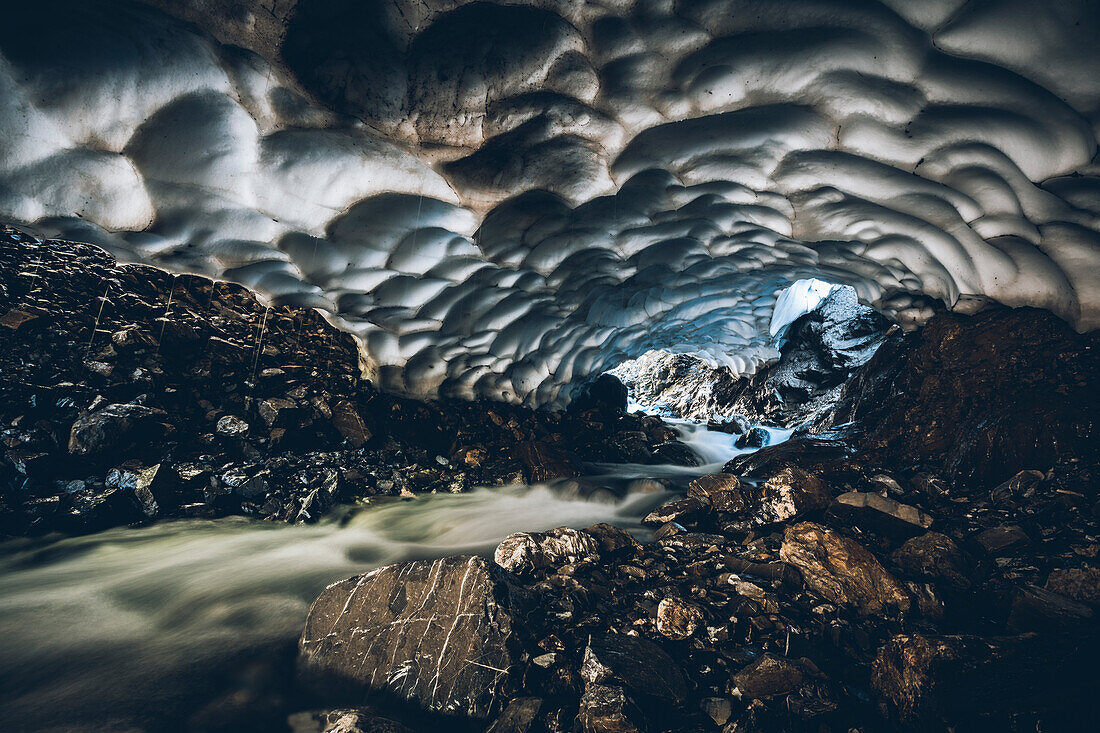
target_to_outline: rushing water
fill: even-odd
[[[640,532],[639,519],[693,477],[713,470],[741,451],[733,447],[733,436],[708,431],[692,423],[680,423],[679,431],[707,465],[700,467],[609,465],[595,467],[593,476],[546,485],[480,489],[466,494],[425,496],[412,501],[385,501],[318,525],[289,527],[239,518],[167,521],[141,528],[119,528],[92,535],[45,542],[11,542],[0,546],[0,730],[93,730],[198,728],[207,704],[210,717],[223,717],[236,698],[252,699],[284,686],[293,646],[311,601],[326,584],[381,564],[462,553],[488,553],[509,532],[609,522]],[[779,430],[772,435],[775,443],[790,434]]]

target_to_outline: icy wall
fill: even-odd
[[[544,0],[468,3],[452,0],[256,0],[151,0],[147,3],[38,1],[8,12],[0,31],[0,218],[48,233],[100,244],[121,258],[236,280],[281,301],[315,305],[360,336],[375,376],[390,389],[548,404],[558,400],[561,386],[654,348],[703,352],[745,374],[776,356],[768,329],[777,294],[796,280],[813,277],[854,286],[860,297],[902,323],[920,322],[934,298],[966,310],[990,299],[1048,308],[1084,330],[1100,326],[1100,169],[1095,160],[1100,112],[1100,2],[1057,0],[831,2],[827,0]]]

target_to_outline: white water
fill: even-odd
[[[698,469],[668,466],[602,466],[603,474],[546,486],[481,489],[465,494],[425,496],[409,502],[389,501],[351,515],[349,520],[310,526],[288,527],[238,518],[170,521],[143,528],[119,528],[93,535],[48,542],[11,542],[0,546],[0,681],[0,730],[100,730],[113,723],[148,730],[163,730],[166,717],[185,729],[195,724],[186,720],[207,701],[228,693],[260,688],[296,639],[312,599],[329,583],[382,564],[462,553],[487,553],[509,532],[609,522],[640,532],[639,518],[672,495],[666,485],[682,487],[691,477],[718,470],[723,462],[745,451],[733,448],[734,436],[711,432],[691,423],[678,424],[684,438],[708,464]]]

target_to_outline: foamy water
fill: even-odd
[[[111,721],[160,731],[173,720],[179,725],[210,699],[241,688],[264,687],[266,678],[286,665],[312,599],[329,583],[386,563],[464,553],[488,553],[509,532],[609,522],[644,534],[638,520],[696,475],[717,470],[726,460],[744,452],[733,447],[734,436],[712,432],[683,421],[677,427],[707,465],[697,468],[670,466],[600,466],[588,477],[545,485],[482,489],[459,495],[430,495],[409,502],[388,500],[320,525],[289,527],[239,518],[169,521],[142,528],[118,528],[97,534],[54,541],[12,542],[0,546],[0,680],[0,730],[97,729]]]

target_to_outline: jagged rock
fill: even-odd
[[[726,417],[710,418],[707,423],[707,429],[711,431],[737,435],[741,435],[749,431],[750,427],[748,420],[742,415],[735,414]]]
[[[620,687],[609,685],[591,684],[586,686],[584,693],[581,698],[577,720],[583,733],[638,733],[642,729],[637,721],[641,721],[641,714]]]
[[[29,327],[28,325],[34,322],[39,316],[38,314],[18,309],[11,309],[2,316],[0,316],[0,325],[6,328],[16,332]]]
[[[535,483],[547,481],[556,478],[563,478],[577,476],[580,472],[576,461],[561,446],[548,444],[543,442],[526,442],[518,445],[516,450],[517,456],[522,462],[526,468],[526,479],[528,483]]]
[[[331,420],[333,425],[340,434],[355,448],[360,448],[373,437],[373,433],[366,425],[355,406],[349,400],[340,400],[333,406]]]
[[[68,446],[69,453],[80,456],[99,455],[106,456],[117,455],[130,449],[138,442],[147,443],[155,440],[165,432],[159,421],[167,415],[165,411],[136,404],[112,404],[85,415],[76,420],[71,429]]]
[[[694,635],[703,620],[702,612],[695,606],[676,598],[665,598],[658,604],[655,622],[658,632],[668,639],[679,641],[689,638]]]
[[[832,503],[832,498],[820,479],[798,468],[788,467],[780,470],[770,478],[760,487],[751,493],[745,509],[742,514],[747,525],[765,525],[786,521],[824,510]]]
[[[491,566],[481,558],[461,556],[433,561],[419,561],[385,567],[330,585],[312,605],[299,643],[300,667],[307,680],[317,685],[334,684],[353,693],[385,692],[434,712],[480,719],[488,718],[500,699],[501,687],[514,660],[509,644],[512,633],[507,599]]]
[[[1026,496],[1030,494],[1038,483],[1043,480],[1044,476],[1042,472],[1034,470],[1024,470],[991,490],[990,495],[994,501],[1003,501],[1016,496]]]
[[[760,448],[766,446],[770,441],[770,435],[766,429],[759,427],[755,427],[739,436],[735,442],[735,447],[740,448]]]
[[[602,685],[611,680],[617,680],[633,693],[679,704],[686,698],[688,691],[687,684],[679,667],[659,646],[643,638],[616,634],[605,634],[593,637],[586,648],[580,672],[582,678],[591,685]]]
[[[679,441],[669,441],[656,445],[652,453],[652,462],[657,463],[684,466],[699,466],[699,458],[690,447]]]
[[[947,636],[929,636],[917,634],[900,634],[892,637],[878,652],[872,667],[871,683],[878,695],[887,702],[903,721],[930,726],[943,719],[970,718],[998,711],[1027,710],[1037,705],[1048,708],[1056,705],[1058,696],[1070,694],[1080,685],[1087,685],[1086,665],[1091,668],[1096,647],[1096,637],[1043,636],[1032,634],[1005,637]]]
[[[723,473],[703,476],[690,482],[688,489],[688,497],[694,498],[707,502],[714,511],[728,513],[741,513],[748,507],[739,477]]]
[[[1045,585],[1045,589],[1080,602],[1096,605],[1100,605],[1100,569],[1089,567],[1081,568],[1057,569],[1051,571]]]
[[[661,506],[650,513],[643,519],[643,524],[650,526],[659,526],[667,523],[674,522],[682,525],[690,523],[706,509],[706,505],[698,499],[693,497],[687,497]]]
[[[602,553],[608,556],[620,556],[626,554],[631,554],[638,550],[641,546],[629,532],[604,522],[586,528],[585,532],[593,537],[599,542]]]
[[[731,678],[731,691],[736,688],[745,699],[754,699],[786,694],[792,692],[801,686],[804,675],[802,665],[792,660],[766,652],[752,663]]]
[[[718,726],[724,726],[729,719],[732,713],[732,704],[728,698],[704,698],[701,702],[701,708],[714,723]]]
[[[579,412],[591,409],[596,409],[614,412],[626,412],[628,401],[628,389],[614,374],[605,373],[581,387],[574,396],[570,404],[570,409]]]
[[[1011,554],[1016,550],[1030,543],[1030,539],[1021,527],[1014,525],[989,528],[975,536],[975,540],[990,556],[1001,556]]]
[[[538,570],[555,567],[563,564],[595,559],[599,556],[601,548],[600,543],[592,536],[585,532],[566,528],[558,528],[542,533],[530,533],[522,532],[509,535],[497,546],[494,555],[495,562],[504,569],[517,574],[528,574]]]
[[[849,456],[853,451],[849,443],[829,438],[796,436],[779,444],[765,447],[755,452],[734,458],[723,467],[723,472],[741,476],[768,477],[787,467],[797,467],[803,470],[818,464],[838,460]]]
[[[830,510],[833,515],[844,518],[859,526],[889,535],[901,537],[910,537],[930,528],[934,518],[917,508],[874,493],[852,491],[839,495]]]
[[[147,468],[134,464],[125,464],[122,466],[111,470],[106,477],[105,483],[108,489],[120,489],[131,493],[145,515],[150,518],[156,516],[163,507],[172,507],[175,501],[176,475],[160,463]]]
[[[497,720],[487,729],[485,733],[528,733],[531,729],[536,717],[541,709],[543,702],[539,697],[518,697],[511,701]]]
[[[1069,629],[1093,619],[1093,612],[1087,605],[1050,591],[1031,585],[1024,585],[1014,593],[1008,624],[1010,629],[1017,632],[1036,631],[1055,631]]]
[[[883,613],[889,606],[907,612],[911,602],[904,589],[871,553],[854,541],[820,525],[808,521],[786,528],[780,554],[781,559],[799,570],[806,585],[816,593],[830,602],[855,608],[862,615]]]
[[[412,729],[399,722],[377,715],[367,710],[355,709],[335,709],[337,710],[301,713],[291,716],[289,721],[294,733],[346,733],[413,733]]]
[[[217,421],[216,428],[217,434],[230,438],[241,438],[247,435],[250,428],[249,424],[240,418],[234,415],[224,415]]]
[[[968,589],[971,585],[969,562],[953,540],[945,535],[935,532],[929,532],[910,539],[894,552],[893,559],[904,572],[914,577],[942,580],[959,589]]]

